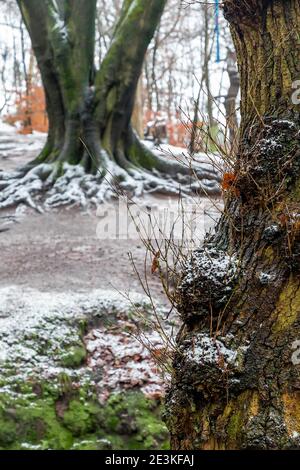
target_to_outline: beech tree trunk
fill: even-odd
[[[213,166],[204,168],[196,164],[191,166],[189,161],[170,159],[153,152],[140,141],[131,124],[137,86],[146,52],[164,9],[167,0],[124,0],[109,49],[97,71],[94,66],[96,0],[17,0],[30,36],[45,90],[47,111],[49,119],[49,130],[47,142],[41,154],[33,161],[9,174],[2,172],[0,176],[0,209],[13,206],[22,202],[39,211],[43,211],[44,206],[50,207],[69,204],[78,204],[83,207],[89,204],[98,204],[110,198],[126,193],[137,197],[146,192],[157,192],[171,194],[188,194],[197,192],[219,194],[219,174]]]
[[[115,29],[113,40],[99,71],[95,71],[94,59],[96,0],[59,0],[55,1],[25,0],[17,0],[32,41],[33,48],[41,74],[46,96],[47,111],[49,119],[49,131],[47,143],[43,151],[33,164],[48,162],[82,164],[87,171],[95,172],[107,167],[109,161],[113,161],[125,169],[140,166],[149,169],[160,166],[160,162],[140,144],[130,125],[138,79],[141,73],[143,61],[148,45],[152,38],[167,0],[125,0],[120,17]]]
[[[226,60],[227,66],[227,71],[229,78],[230,85],[226,96],[225,97],[224,105],[226,114],[226,121],[229,132],[229,139],[234,148],[235,143],[236,143],[238,127],[237,106],[236,102],[240,87],[240,80],[236,62],[236,53],[227,48],[227,56]]]
[[[227,189],[225,210],[214,235],[206,238],[204,245],[195,252],[187,262],[177,294],[178,307],[183,323],[177,342],[172,385],[167,397],[166,420],[170,430],[173,449],[281,449],[300,448],[300,367],[299,363],[300,317],[300,133],[299,106],[292,103],[293,82],[300,79],[300,0],[224,0],[224,13],[230,24],[236,49],[241,81],[241,123],[239,147],[231,186]]]
[[[143,104],[143,73],[139,79],[137,87],[134,107],[131,121],[132,125],[136,132],[139,138],[143,139],[144,137],[144,127]]]

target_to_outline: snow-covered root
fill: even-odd
[[[61,176],[57,177],[58,164],[41,164],[29,170],[25,175],[20,171],[9,173],[0,172],[0,209],[14,206],[23,203],[40,212],[44,209],[66,205],[76,205],[87,208],[91,203],[97,205],[126,193],[133,197],[139,197],[146,193],[181,194],[184,198],[195,193],[206,194],[219,194],[219,188],[218,179],[191,180],[191,176],[178,174],[175,179],[167,175],[163,175],[154,169],[151,173],[138,168],[125,170],[111,160],[105,170],[105,174],[100,172],[95,175],[87,174],[82,165],[71,165],[65,162],[59,169]]]
[[[33,168],[26,173],[21,170],[10,173],[4,172],[0,172],[0,209],[5,208],[23,203],[41,212],[42,208],[34,198],[35,196],[40,194],[43,190],[48,177],[53,170],[52,165],[46,164],[42,164]]]

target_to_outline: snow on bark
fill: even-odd
[[[59,8],[56,1],[54,0],[53,1],[53,6],[49,5],[50,10],[53,23],[52,28],[53,33],[58,34],[59,34],[60,38],[63,42],[63,43],[67,43],[68,39],[68,33],[66,24],[64,20],[60,17]]]
[[[212,394],[218,393],[225,386],[229,391],[233,386],[237,389],[240,385],[240,378],[245,366],[245,358],[249,345],[235,347],[232,343],[234,338],[229,335],[225,337],[218,337],[212,336],[207,332],[200,333],[190,332],[186,337],[179,347],[174,363],[174,368],[178,377],[182,390],[196,389],[199,383],[199,391],[203,396],[212,398]]]
[[[215,364],[219,363],[222,358],[226,364],[230,364],[234,365],[237,359],[237,351],[227,348],[221,341],[205,335],[206,334],[200,334],[194,337],[194,342],[193,347],[186,352],[186,359],[191,361],[197,364],[202,363]]]
[[[186,320],[197,316],[198,318],[204,316],[211,315],[212,308],[220,312],[228,300],[232,291],[232,286],[238,271],[238,262],[235,256],[218,249],[205,246],[205,247],[194,251],[185,264],[182,279],[179,287],[180,299],[180,306],[179,310]]]

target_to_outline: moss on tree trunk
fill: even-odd
[[[0,209],[22,202],[40,211],[45,207],[64,204],[78,204],[84,207],[90,203],[97,204],[126,192],[133,196],[139,196],[144,192],[160,192],[172,194],[188,194],[192,192],[219,193],[219,174],[213,166],[204,168],[196,164],[191,168],[189,162],[161,157],[142,144],[132,127],[131,122],[138,80],[141,74],[143,62],[147,49],[164,9],[167,0],[125,0],[109,48],[99,70],[95,70],[94,59],[96,0],[55,0],[17,0],[30,36],[45,90],[49,127],[48,139],[43,150],[35,160],[11,174],[0,174],[1,188]],[[43,198],[36,198],[37,193]]]
[[[277,449],[300,448],[300,367],[297,363],[297,342],[300,338],[300,150],[299,106],[292,104],[292,81],[299,79],[299,60],[300,48],[299,31],[300,9],[299,2],[294,0],[252,1],[228,1],[223,2],[225,15],[230,23],[238,58],[242,92],[240,141],[231,187],[227,190],[225,210],[214,235],[206,238],[203,247],[194,253],[183,274],[180,288],[177,293],[179,311],[183,320],[183,325],[178,338],[178,349],[174,362],[173,382],[168,396],[166,418],[172,437],[172,448],[177,449]]]
[[[30,35],[42,78],[46,96],[47,111],[49,118],[49,132],[46,146],[41,154],[33,164],[44,162],[67,162],[71,164],[83,164],[86,170],[94,172],[106,166],[109,158],[125,169],[143,165],[143,152],[148,153],[140,146],[138,162],[131,142],[136,139],[130,125],[138,79],[140,75],[145,54],[164,9],[166,0],[129,0],[124,2],[120,18],[116,26],[112,42],[99,71],[94,70],[94,60],[96,0],[85,1],[81,0],[53,2],[41,2],[37,0],[17,0]],[[152,168],[157,165],[153,157]]]

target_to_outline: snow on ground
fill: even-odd
[[[41,380],[54,380],[65,371],[80,383],[95,383],[99,392],[99,398],[103,400],[108,397],[111,391],[139,388],[148,396],[161,396],[164,392],[164,386],[166,382],[153,359],[153,351],[160,352],[166,348],[155,317],[149,322],[152,316],[149,303],[141,294],[132,294],[130,301],[114,291],[96,290],[89,291],[89,296],[70,291],[62,293],[41,292],[34,289],[11,287],[0,288],[0,370],[2,377],[8,377],[4,389],[0,388],[0,393],[9,391],[9,383],[14,384],[20,380],[27,381],[32,377],[37,377]],[[72,364],[79,353],[83,356],[82,364]],[[170,321],[165,325],[170,335],[174,324]],[[152,330],[145,333],[147,343],[138,339],[151,326]],[[166,312],[161,308],[158,312],[162,319]],[[87,355],[79,351],[83,347],[86,351]],[[88,330],[84,334],[82,324]],[[157,324],[157,331],[152,329]]]
[[[31,287],[44,291],[60,291],[73,290],[89,292],[90,289],[115,289],[129,290],[142,293],[142,287],[129,261],[128,253],[131,253],[139,272],[144,278],[145,260],[145,248],[134,225],[125,205],[112,204],[104,204],[99,212],[83,212],[75,208],[71,209],[61,208],[43,214],[27,211],[26,216],[21,215],[15,219],[16,223],[10,223],[11,219],[9,212],[0,217],[0,233],[1,255],[0,285],[17,285]],[[205,231],[212,228],[220,213],[208,200],[200,199],[197,204],[198,212],[195,217],[198,237],[194,238],[196,245],[202,241]],[[162,287],[157,276],[151,274],[152,259],[148,257],[146,272],[148,276],[148,282],[155,298],[163,300]],[[144,204],[160,208],[162,215],[165,210],[171,212],[173,206],[166,199],[152,196],[143,201]],[[175,209],[177,204],[173,201]]]
[[[169,375],[164,372],[154,360],[155,355],[165,354],[167,351],[162,335],[157,331],[148,331],[145,338],[138,340],[139,336],[134,337],[132,331],[133,325],[126,320],[120,320],[117,324],[110,327],[93,329],[85,338],[87,350],[89,352],[88,367],[95,371],[101,367],[103,376],[100,383],[103,391],[100,396],[104,401],[110,390],[129,389],[137,387],[147,396],[152,397],[159,397],[163,395],[165,386],[169,381]],[[135,334],[139,335],[138,330]],[[129,332],[125,331],[129,328]]]
[[[165,143],[159,144],[155,148],[152,141],[146,140],[143,141],[144,145],[153,151],[153,147],[156,153],[163,157],[167,158],[171,158],[183,163],[189,164],[191,158],[188,151],[182,147],[178,147]],[[192,157],[198,165],[201,165],[202,170],[214,171],[218,172],[221,167],[222,169],[223,163],[221,157],[216,154],[212,153],[208,153],[200,152],[202,153],[197,153]]]
[[[60,169],[63,173],[58,179],[56,176],[57,166],[48,164],[42,164],[37,166],[24,175],[20,175],[17,170],[37,156],[45,143],[45,134],[35,133],[31,135],[23,135],[17,134],[17,129],[2,123],[0,127],[0,190],[0,209],[23,203],[41,212],[45,209],[63,205],[75,204],[85,208],[91,204],[97,205],[116,196],[115,184],[117,180],[118,191],[129,193],[133,197],[139,197],[148,193],[153,193],[181,195],[188,197],[192,194],[201,193],[215,195],[220,194],[220,163],[217,156],[196,155],[192,165],[197,177],[192,182],[189,174],[178,174],[175,178],[168,175],[162,175],[154,170],[150,172],[134,169],[127,172],[111,161],[107,162],[107,173],[104,181],[101,175],[86,175],[80,165],[74,166],[66,164]],[[188,169],[190,166],[190,158],[181,149],[165,145],[157,148],[150,142],[143,142],[160,158],[182,162]]]
[[[45,143],[47,135],[43,133],[35,132],[33,134],[23,135],[18,133],[16,128],[10,125],[3,123],[0,119],[0,171],[9,171],[14,170],[18,167],[23,165],[29,161],[35,158],[42,149]]]
[[[126,225],[132,223],[127,206],[114,203],[103,203],[99,212],[91,210],[82,211],[77,208],[53,208],[41,215],[21,204],[16,211],[4,210],[0,215],[1,270],[0,279],[0,373],[7,378],[5,387],[17,380],[36,374],[51,381],[66,369],[70,354],[84,345],[85,355],[82,366],[68,368],[68,374],[81,381],[96,381],[100,400],[105,400],[110,390],[133,388],[141,389],[146,395],[157,396],[162,395],[166,381],[152,356],[167,363],[169,350],[159,333],[157,322],[140,330],[132,316],[132,307],[121,294],[116,293],[116,289],[131,291],[131,297],[142,306],[142,310],[151,318],[151,309],[142,295],[143,289],[129,262],[128,253],[132,253],[137,269],[143,277],[145,250],[137,232],[127,234]],[[14,170],[34,158],[45,142],[45,135],[37,134],[26,136],[17,134],[12,127],[0,123],[0,169],[7,171]],[[198,229],[198,243],[207,229],[213,226],[220,213],[220,202],[197,197],[192,203],[199,209],[194,218]],[[149,194],[138,200],[140,207],[174,211],[179,199]],[[148,282],[154,297],[157,301],[166,302],[158,275],[151,275],[151,258],[147,268]],[[173,324],[164,322],[168,335],[172,335]],[[87,331],[82,334],[82,323],[88,323]]]

